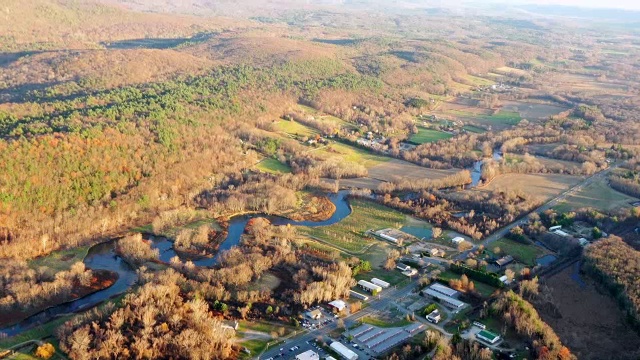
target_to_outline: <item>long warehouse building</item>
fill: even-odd
[[[343,359],[348,360],[354,360],[358,359],[358,355],[350,349],[341,343],[336,341],[335,341],[330,344],[330,348],[337,352]]]
[[[374,284],[365,280],[358,280],[358,285],[362,288],[368,291],[374,295],[382,291],[382,287]]]

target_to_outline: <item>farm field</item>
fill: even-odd
[[[577,171],[581,167],[580,163],[576,162],[554,159],[544,157],[536,156],[534,155],[536,161],[542,164],[547,168],[551,169],[556,168],[560,168],[565,169],[568,171]],[[518,163],[523,161],[524,156],[519,154],[506,154],[505,157],[507,163]]]
[[[276,123],[276,128],[280,131],[284,132],[291,135],[308,136],[308,137],[316,135],[320,133],[317,130],[299,123],[295,121],[281,120]]]
[[[613,298],[598,290],[593,281],[580,275],[576,264],[547,279],[543,283],[549,290],[545,291],[545,302],[538,301],[534,303],[542,319],[552,327],[562,340],[579,359],[623,359],[634,360],[640,358],[640,336],[626,325],[623,313]],[[574,279],[582,279],[580,283]]]
[[[316,153],[326,158],[337,157],[343,161],[352,162],[365,166],[367,169],[383,163],[390,161],[391,158],[375,154],[369,151],[345,144],[337,142],[333,142],[329,145],[319,148]]]
[[[567,108],[560,105],[552,104],[547,104],[531,102],[511,101],[507,101],[503,103],[503,110],[516,112],[519,113],[522,118],[529,120],[543,120],[559,113],[567,110]]]
[[[582,189],[578,192],[570,195],[561,203],[556,208],[567,210],[576,209],[587,207],[593,207],[602,210],[611,210],[626,207],[631,207],[631,203],[636,199],[627,195],[617,191],[608,186],[606,179],[598,179]]]
[[[403,178],[420,179],[440,179],[460,171],[460,169],[432,169],[423,167],[403,160],[395,159],[390,159],[389,161],[379,164],[376,166],[369,168],[369,177],[372,178],[385,181],[390,181],[396,176],[402,176]]]
[[[480,127],[472,125],[464,125],[463,128],[464,129],[469,132],[474,133],[482,133],[486,132],[486,130]]]
[[[269,173],[277,174],[290,173],[291,169],[288,165],[281,162],[275,159],[271,158],[265,158],[256,165],[256,168],[261,171]]]
[[[338,180],[341,188],[365,188],[375,190],[382,182],[394,180],[395,177],[400,176],[404,178],[417,179],[440,179],[454,174],[461,169],[432,169],[419,166],[403,160],[390,158],[382,157],[386,161],[380,161],[368,168],[369,173],[369,177],[342,179]],[[337,180],[327,179],[323,180],[330,182],[334,182]],[[376,158],[371,161],[376,161]]]
[[[518,112],[505,110],[506,111],[499,111],[494,114],[485,109],[472,110],[468,109],[463,110],[451,109],[446,111],[445,114],[458,118],[462,120],[472,121],[482,125],[490,126],[495,129],[505,129],[518,124],[523,119]]]
[[[365,251],[367,247],[374,244],[378,241],[364,235],[364,232],[371,229],[394,228],[398,228],[404,224],[405,219],[405,215],[389,208],[369,201],[358,199],[349,200],[354,212],[337,224],[321,227],[300,227],[299,232],[320,239],[324,242],[334,246],[339,249],[354,253],[361,253]]]
[[[523,75],[527,75],[528,73],[527,71],[519,69],[506,66],[504,66],[498,68],[494,70],[495,73],[502,74],[513,74],[521,76]]]
[[[509,239],[504,238],[492,243],[489,249],[491,251],[497,247],[501,248],[498,256],[507,255],[511,255],[519,262],[529,266],[536,266],[536,258],[537,258],[545,253],[541,248],[533,245],[525,245]]]
[[[561,193],[573,185],[579,182],[582,178],[577,176],[550,174],[505,174],[497,177],[487,185],[475,191],[515,190],[520,190],[530,194],[534,194],[543,199],[548,200]]]
[[[338,125],[354,128],[356,128],[356,126],[344,120],[339,118],[322,112],[311,107],[300,104],[298,104],[297,109],[305,113],[313,116],[317,120],[321,120],[324,122],[329,122]]]
[[[594,75],[563,73],[559,73],[554,79],[554,84],[552,85],[554,89],[562,89],[564,88],[579,92],[605,92],[609,95],[615,95],[624,96],[628,95],[627,92],[626,86],[610,81],[599,81]],[[545,87],[550,88],[551,84],[550,84]]]
[[[436,130],[423,128],[419,128],[418,133],[414,134],[409,138],[409,142],[416,144],[422,144],[451,138],[453,135],[445,132]]]

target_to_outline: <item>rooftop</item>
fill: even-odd
[[[499,335],[486,330],[482,330],[476,335],[494,342],[495,339],[499,337]]]

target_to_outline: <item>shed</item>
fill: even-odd
[[[495,264],[500,267],[503,267],[509,264],[514,261],[514,259],[511,255],[507,255],[495,261]]]
[[[319,309],[316,309],[309,311],[305,314],[308,318],[316,320],[316,319],[320,319],[322,317],[322,313]]]

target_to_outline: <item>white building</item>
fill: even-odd
[[[379,236],[386,240],[387,240],[394,243],[398,243],[398,239],[397,239],[393,237],[383,233],[379,233]]]
[[[556,226],[553,226],[549,228],[549,231],[553,231],[551,232],[558,230],[562,228],[562,226],[560,225]]]
[[[455,244],[460,244],[464,242],[465,240],[464,238],[460,237],[456,237],[452,239],[452,242]]]
[[[295,358],[297,360],[319,360],[320,358],[319,354],[313,351],[313,350],[309,350],[297,355]]]
[[[348,360],[354,360],[358,359],[358,355],[350,349],[341,343],[336,341],[335,341],[330,344],[330,348],[340,355],[343,359]]]
[[[441,316],[438,310],[434,310],[429,314],[426,317],[427,320],[433,323],[438,324],[441,319]]]
[[[506,285],[509,285],[511,282],[506,275],[504,275],[500,277],[499,280]]]
[[[329,305],[336,309],[338,312],[342,312],[346,307],[346,303],[342,300],[334,300],[329,303]]]
[[[376,285],[380,286],[383,288],[389,288],[390,286],[390,284],[389,283],[377,278],[372,278],[370,282]]]
[[[359,280],[357,284],[363,289],[366,290],[374,295],[375,295],[382,291],[382,287],[372,283],[365,280]]]
[[[583,247],[589,244],[588,240],[585,238],[582,238],[578,239],[578,240],[581,246],[583,246]]]
[[[366,301],[370,298],[368,296],[352,290],[350,290],[350,296],[358,299]]]
[[[315,309],[305,313],[305,314],[308,318],[316,320],[321,318],[322,317],[322,313],[319,309]]]
[[[432,289],[434,289],[433,290],[443,294],[450,297],[454,297],[458,295],[458,291],[443,285],[439,283],[434,283],[428,287]]]
[[[423,294],[432,298],[438,300],[443,304],[452,309],[458,310],[464,307],[467,304],[463,302],[449,296],[443,294],[430,288],[426,288],[428,289],[423,290]]]
[[[564,237],[568,237],[569,235],[569,234],[563,231],[558,229],[558,230],[553,231],[554,234]]]
[[[407,271],[411,269],[411,267],[407,265],[400,263],[401,264],[397,264],[396,268],[401,271]]]

